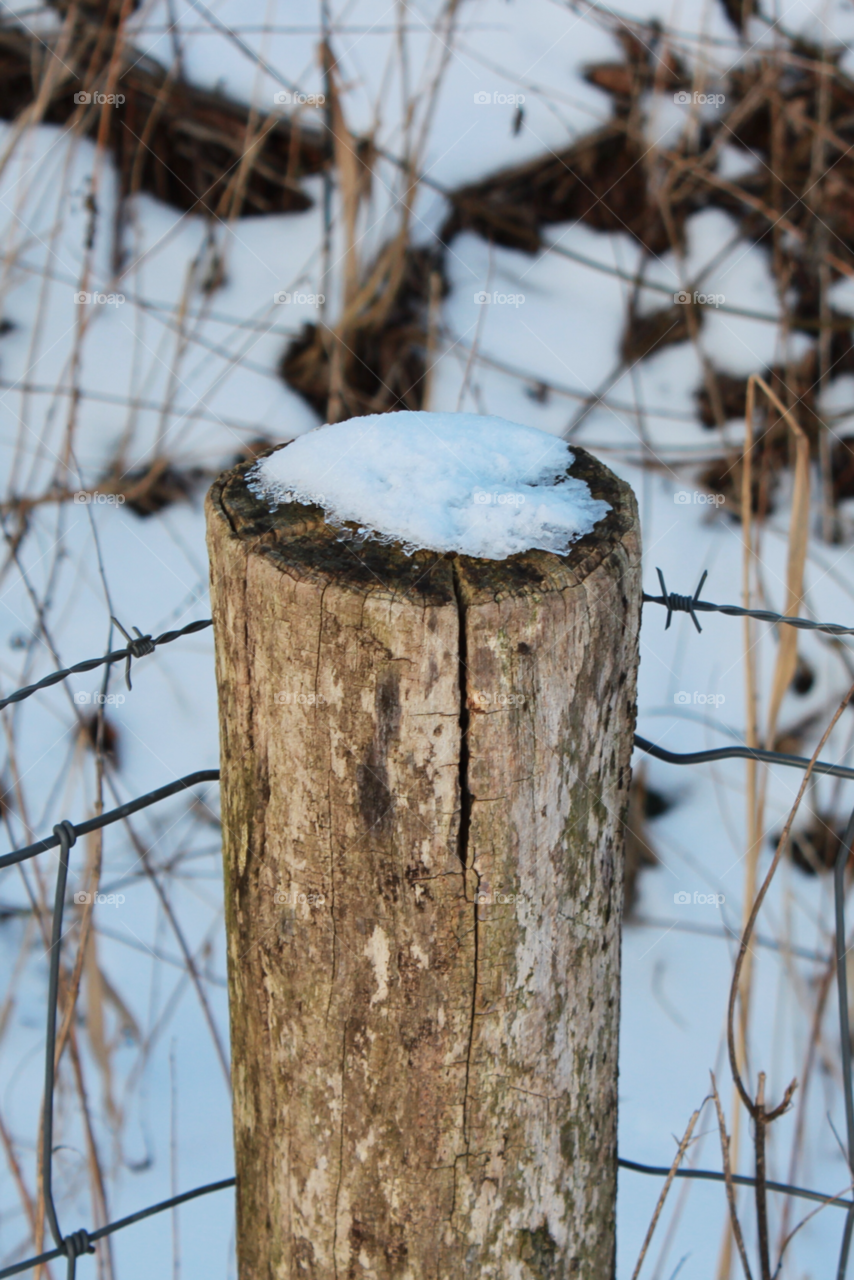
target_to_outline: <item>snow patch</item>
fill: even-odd
[[[399,542],[407,554],[423,549],[497,560],[535,548],[563,555],[577,538],[589,533],[611,508],[608,503],[593,498],[586,483],[566,474],[575,457],[565,442],[546,432],[491,416],[406,411],[361,417],[314,429],[260,462],[249,472],[249,488],[272,504],[293,501],[320,505],[331,525],[356,524],[359,536],[371,535],[386,543]]]

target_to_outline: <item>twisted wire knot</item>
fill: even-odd
[[[76,843],[77,835],[74,825],[68,820],[64,820],[54,826],[53,832],[61,841],[64,835],[69,850]]]
[[[95,1247],[85,1229],[81,1228],[62,1239],[61,1246],[66,1256],[74,1258],[95,1252]]]
[[[693,597],[680,595],[672,591],[666,598],[666,606],[669,612],[683,611],[690,614],[693,611],[694,601]]]
[[[132,655],[137,658],[149,655],[155,651],[155,645],[150,635],[145,636],[138,634],[136,638],[129,640],[128,647]],[[137,628],[133,629],[138,632]]]

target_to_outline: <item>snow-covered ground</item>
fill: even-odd
[[[274,302],[277,292],[308,299],[321,290],[322,183],[305,182],[316,203],[308,212],[211,226],[140,196],[126,234],[133,264],[120,280],[110,270],[114,177],[89,144],[45,126],[26,135],[0,173],[0,223],[3,229],[2,317],[14,326],[0,341],[0,458],[5,494],[40,496],[53,476],[68,489],[95,487],[114,457],[130,472],[157,456],[216,472],[253,439],[288,440],[318,424],[314,413],[275,373],[284,345],[317,310],[311,301]],[[615,379],[626,295],[640,255],[631,237],[570,225],[549,228],[549,249],[533,257],[462,234],[452,241],[431,410],[488,413],[558,435],[593,395],[605,394],[572,435],[636,488],[642,517],[645,589],[657,595],[659,565],[671,590],[689,593],[707,568],[706,598],[740,603],[742,531],[725,507],[709,506],[693,476],[719,445],[694,417],[701,359],[690,342],[669,347]],[[376,128],[379,146],[398,155],[403,143],[398,22],[404,24],[412,93],[447,63],[432,119],[422,91],[413,130],[426,124],[414,239],[426,243],[446,216],[443,190],[562,146],[608,117],[607,97],[580,78],[583,63],[615,57],[615,44],[590,9],[546,0],[476,0],[461,7],[452,42],[435,3],[340,2],[332,6],[332,33],[352,129]],[[692,1111],[706,1098],[713,1069],[732,1123],[724,1018],[735,949],[721,926],[741,923],[745,843],[745,765],[735,762],[681,769],[651,759],[646,780],[673,803],[650,827],[660,864],[642,875],[637,919],[624,930],[619,1151],[630,1160],[669,1165]],[[105,830],[101,889],[125,900],[95,908],[104,1042],[89,1015],[77,1032],[113,1218],[232,1172],[230,1100],[218,1053],[175,937],[129,835],[118,824]],[[112,615],[151,634],[209,615],[201,500],[180,501],[145,519],[104,495],[101,501],[35,505],[18,549],[9,517],[0,596],[0,692],[104,650]],[[219,760],[211,632],[200,632],[135,663],[131,693],[115,668],[108,690],[118,756],[105,808]],[[683,614],[664,632],[664,610],[647,605],[641,637],[638,732],[677,751],[744,741],[745,693],[742,625],[732,618],[702,614],[702,635]],[[8,712],[4,785],[16,791],[4,817],[9,848],[91,812],[95,777],[79,731],[101,685],[98,670],[46,691]],[[318,4],[176,4],[187,75],[270,110],[278,84],[245,49],[309,93],[320,92]],[[12,994],[0,1014],[0,1112],[32,1190],[40,1100],[47,963],[29,916],[11,912],[54,883],[50,853],[36,866],[2,873],[0,947]],[[133,820],[202,973],[202,988],[222,1043],[228,1038],[216,787],[145,810]],[[780,357],[777,297],[764,253],[731,240],[736,226],[724,212],[706,211],[690,220],[686,260],[658,259],[646,282],[678,291],[688,279],[765,319],[711,312],[702,337],[704,353],[735,374],[759,371]],[[116,1276],[234,1276],[232,1192],[222,1192],[114,1236]],[[802,1070],[821,962],[757,946],[750,1068],[767,1071],[771,1100]],[[726,1209],[720,1185],[681,1182],[672,1190],[643,1275],[703,1280],[714,1274]],[[844,1133],[833,987],[810,1092],[799,1183],[835,1194],[849,1182],[832,1126]],[[760,935],[827,957],[832,939],[830,887],[783,862],[759,922]],[[93,1221],[80,1108],[68,1082],[58,1100],[60,1220],[66,1232]],[[718,4],[636,2],[629,12],[674,26],[696,58],[723,67],[738,49]],[[817,619],[850,620],[854,582],[848,546],[813,541],[807,554],[807,603]],[[807,695],[786,694],[780,724],[816,714],[815,741],[848,683],[838,654],[820,637],[803,633],[798,647],[816,673]],[[620,1173],[618,1277],[630,1278],[662,1181],[626,1171]],[[844,1214],[827,1208],[794,1238],[783,1275],[820,1277],[835,1267]],[[854,7],[841,2],[779,5],[781,24],[818,40],[854,37]],[[366,258],[396,225],[400,172],[381,160],[359,244]],[[785,493],[760,546],[766,608],[785,605],[787,510]],[[0,1255],[20,1257],[29,1251],[24,1213],[6,1161],[0,1161]],[[170,63],[169,5],[149,3],[133,19],[139,47]],[[767,831],[779,833],[801,780],[797,771],[768,771]],[[768,1176],[786,1181],[795,1111],[771,1129]],[[720,1169],[716,1122],[707,1104],[690,1161]],[[844,813],[849,792],[828,778],[815,781],[811,807]],[[77,305],[90,231],[95,245],[88,291],[121,296],[112,303]],[[766,697],[776,648],[773,634],[758,626],[757,666]],[[849,723],[843,716],[823,758],[851,763]],[[215,254],[222,260],[226,282],[210,296],[198,287]],[[650,137],[674,127],[666,104],[649,103]],[[840,379],[827,407],[847,411],[854,399]],[[82,877],[88,846],[81,840],[72,855],[72,883]],[[65,453],[73,386],[81,388],[70,453]],[[744,1233],[755,1239],[750,1198],[742,1192]],[[771,1196],[772,1240],[779,1232],[782,1197]],[[37,597],[56,655],[38,631]],[[525,96],[523,127],[513,133],[518,94]],[[741,1141],[740,1169],[750,1172],[749,1142]],[[658,306],[661,295],[645,290],[640,308]],[[515,302],[479,304],[483,290]],[[243,49],[222,28],[240,29]]]

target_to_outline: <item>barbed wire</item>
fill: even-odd
[[[150,792],[93,819],[76,824],[66,820],[55,825],[52,835],[0,858],[0,869],[33,857],[58,845],[60,852],[55,891],[51,939],[47,1023],[45,1042],[45,1077],[41,1155],[42,1184],[44,1188],[45,1211],[56,1247],[0,1270],[1,1280],[65,1255],[68,1261],[67,1280],[75,1280],[77,1258],[94,1251],[94,1243],[107,1235],[191,1199],[236,1185],[233,1177],[199,1187],[90,1232],[83,1228],[63,1236],[54,1204],[52,1179],[53,1103],[55,1088],[55,1041],[64,907],[70,850],[79,836],[122,820],[131,814],[202,782],[219,780],[219,770],[200,770]],[[854,835],[854,813],[836,864],[837,962],[839,970],[840,1020],[845,1016],[847,1029],[847,992],[843,985],[845,964],[844,871]],[[845,1241],[850,1240],[850,1224],[854,1224],[854,1200],[846,1200],[790,1184],[765,1181],[768,1189],[826,1204],[835,1204],[848,1210]],[[842,1039],[844,1076],[847,1082],[846,1111],[849,1116],[849,1150],[854,1149],[854,1102],[851,1093],[850,1037]],[[618,1158],[619,1167],[656,1176],[667,1176],[671,1170]],[[676,1170],[676,1177],[726,1181],[726,1174],[708,1170]],[[732,1182],[755,1187],[756,1180],[745,1175],[733,1174]],[[806,766],[809,762],[796,757],[783,757],[783,763]],[[656,748],[636,738],[636,745]],[[740,754],[738,748],[727,748],[728,754]],[[675,753],[662,753],[678,761]]]
[[[690,615],[698,632],[702,631],[695,612],[716,612],[735,617],[747,617],[776,624],[785,624],[799,629],[816,631],[831,635],[854,635],[854,627],[848,627],[837,624],[815,622],[804,618],[789,616],[765,610],[753,609],[732,605],[722,605],[700,600],[700,593],[708,575],[708,571],[704,571],[693,596],[683,596],[667,590],[661,569],[657,569],[662,591],[662,596],[652,596],[644,592],[642,598],[643,602],[659,604],[668,609],[665,630],[669,628],[673,612],[684,612]]]
[[[132,628],[136,635],[132,637],[115,617],[111,619],[128,641],[126,648],[110,652],[102,656],[82,661],[68,668],[51,673],[35,683],[22,688],[0,700],[0,711],[11,704],[24,700],[40,690],[60,682],[68,676],[126,660],[125,678],[128,689],[132,688],[130,678],[131,660],[152,654],[156,647],[201,630],[212,625],[212,618],[191,623],[180,629],[168,631],[155,638],[149,635],[142,635],[137,627]]]
[[[25,699],[37,692],[60,682],[69,676],[122,661],[126,662],[125,677],[128,689],[132,688],[130,678],[131,660],[152,654],[156,647],[212,626],[212,618],[191,623],[180,629],[168,631],[155,638],[141,633],[138,628],[133,627],[136,636],[131,636],[116,618],[110,618],[129,642],[126,647],[52,673],[38,681],[0,699],[0,710]],[[832,635],[854,635],[854,627],[846,627],[839,624],[817,622],[799,617],[792,617],[765,610],[749,609],[733,605],[721,605],[699,599],[708,571],[704,571],[693,596],[683,596],[667,590],[662,570],[658,567],[657,572],[662,590],[662,596],[641,595],[643,602],[659,604],[667,609],[666,629],[670,628],[673,612],[686,612],[691,616],[698,631],[703,631],[696,617],[696,611],[716,612],[735,617],[748,617],[777,624],[786,624],[800,629],[817,631]]]
[[[53,1121],[56,1063],[56,1038],[63,917],[70,851],[79,837],[117,822],[140,810],[201,783],[220,780],[220,770],[199,770],[136,798],[108,812],[76,824],[66,820],[56,824],[51,835],[0,857],[0,870],[15,865],[57,846],[60,850],[52,922],[45,1044],[44,1095],[40,1163],[46,1215],[56,1247],[0,1270],[1,1280],[65,1255],[68,1261],[67,1280],[74,1280],[77,1258],[93,1251],[96,1241],[129,1225],[190,1200],[235,1185],[235,1177],[198,1187],[91,1231],[82,1228],[63,1236],[54,1202],[52,1178]],[[848,1020],[845,951],[844,874],[854,841],[854,816],[853,812],[834,867],[837,981],[849,1162],[854,1154],[854,1091],[851,1074],[851,1047]],[[136,627],[134,638],[113,618],[128,641],[127,647],[59,671],[0,700],[0,709],[77,673],[125,660],[127,685],[130,689],[130,660],[152,653],[155,647],[212,625],[210,618],[154,638],[142,635]],[[821,630],[831,634],[854,634],[854,629],[729,606],[719,606],[698,599],[707,574],[703,574],[693,598],[668,593],[660,570],[662,597],[643,596],[644,601],[662,604],[668,609],[667,628],[675,611],[689,612],[699,632],[695,610],[714,611]],[[654,757],[673,764],[685,765],[731,758],[745,758],[804,769],[810,764],[806,758],[757,748],[729,747],[690,753],[674,753],[635,734],[634,745]],[[837,1276],[844,1276],[854,1224],[854,1199],[846,1200],[790,1184],[765,1181],[766,1189],[845,1208],[848,1212]],[[618,1158],[619,1167],[656,1176],[667,1176],[672,1170]],[[813,765],[813,771],[854,780],[854,769],[819,761]],[[677,1177],[726,1182],[726,1175],[713,1170],[676,1170]],[[755,1187],[757,1179],[732,1173],[732,1182]]]

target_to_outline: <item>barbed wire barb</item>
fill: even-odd
[[[117,619],[111,615],[111,620],[118,628],[128,641],[128,648],[125,671],[125,680],[128,691],[133,690],[130,676],[132,657],[139,658],[153,653],[155,649],[155,643],[150,635],[143,636],[139,629],[134,626],[135,638],[131,636]]]
[[[693,597],[683,597],[667,591],[662,570],[657,567],[657,571],[662,591],[662,600],[666,603],[667,615],[665,630],[669,629],[674,611],[684,611],[689,613],[699,634],[702,630],[694,611],[699,603],[700,593],[709,572],[704,570]],[[645,596],[645,600],[650,598]]]

